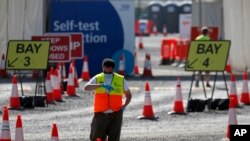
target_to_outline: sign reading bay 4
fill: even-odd
[[[8,44],[6,64],[6,69],[13,70],[26,70],[39,69],[37,70],[47,69],[48,59],[48,58],[50,43],[49,41],[28,41],[26,40],[22,41],[10,40]]]
[[[224,71],[228,56],[230,45],[230,41],[225,40],[223,41],[192,41],[190,45],[187,62],[186,65],[185,70],[188,71]]]

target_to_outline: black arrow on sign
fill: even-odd
[[[17,58],[12,61],[8,60],[8,64],[7,62],[8,67],[14,67],[14,65],[13,64],[19,59]]]
[[[194,67],[192,65],[199,59],[195,59],[196,60],[192,61],[192,63],[189,63],[189,60],[187,63],[187,67],[188,69],[192,69]]]

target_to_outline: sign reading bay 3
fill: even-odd
[[[10,40],[8,44],[6,59],[6,69],[13,70],[29,70],[36,69],[38,70],[47,69],[48,59],[50,43],[49,41],[37,41],[19,40],[21,41],[15,40]]]
[[[222,41],[192,41],[190,45],[187,62],[185,68],[186,71],[224,71],[227,60],[230,47],[230,41],[224,40]]]

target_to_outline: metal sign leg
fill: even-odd
[[[227,84],[225,74],[226,73],[222,72],[225,85],[226,89],[226,92],[229,99],[229,96]]]
[[[188,108],[188,101],[190,100],[191,96],[193,83],[195,76],[195,72],[193,72],[192,77],[190,88],[188,98],[186,110],[188,112],[189,111]]]
[[[217,79],[217,73],[216,71],[216,75],[215,75],[213,87],[211,97],[211,101],[213,99],[215,88],[216,83]]]
[[[203,89],[205,97],[205,99],[207,99],[206,90],[205,88],[203,75],[201,72],[201,77]]]

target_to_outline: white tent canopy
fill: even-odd
[[[44,1],[42,0],[1,0],[0,3],[0,54],[5,53],[8,40],[14,40],[31,39],[31,36],[35,34],[43,34],[44,32]]]
[[[250,16],[250,1],[248,0],[224,0],[223,3],[224,20],[225,32],[225,39],[231,40],[230,58],[231,64],[234,70],[239,71],[243,71],[246,67],[250,69]]]

